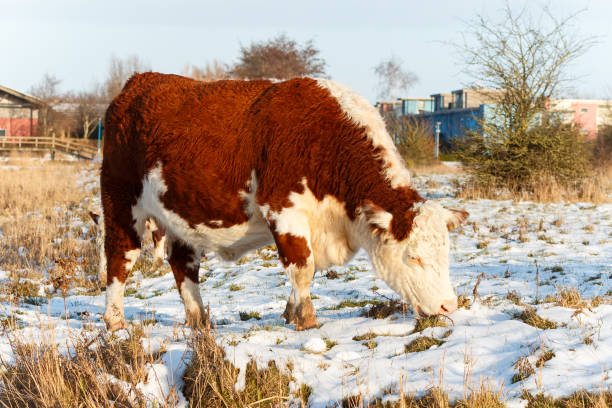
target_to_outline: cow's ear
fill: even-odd
[[[97,223],[98,225],[99,221],[100,215],[94,213],[90,211],[89,210],[89,214],[92,219],[96,225]]]
[[[391,223],[393,216],[392,214],[386,211],[381,207],[368,200],[363,207],[363,213],[365,216],[368,223],[374,227],[385,231],[390,229]]]
[[[468,218],[469,214],[468,212],[460,210],[448,209],[447,212],[447,218],[446,222],[448,230],[450,231],[456,228],[461,224]]]

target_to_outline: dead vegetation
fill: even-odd
[[[612,178],[602,172],[587,178],[573,183],[567,186],[556,182],[554,178],[540,178],[532,182],[528,189],[519,183],[501,188],[479,183],[466,183],[457,194],[458,198],[477,200],[482,199],[488,199],[545,202],[583,202],[604,203],[610,201],[609,194],[612,189]]]
[[[581,295],[576,288],[572,287],[570,288],[559,288],[556,295],[556,301],[555,303],[559,306],[570,308],[577,309],[583,308],[588,306],[587,302],[583,299],[582,299]]]
[[[462,399],[451,402],[447,394],[440,385],[431,385],[423,396],[418,397],[412,394],[406,395],[401,388],[399,391],[400,400],[391,400],[391,402],[383,402],[383,398],[376,398],[370,401],[362,395],[358,395],[345,398],[342,402],[342,408],[454,408],[504,408],[502,387],[495,389],[488,383],[481,381],[474,389],[470,389],[466,396]],[[401,379],[400,383],[403,383],[405,379]],[[394,391],[398,394],[398,389]]]
[[[5,407],[118,407],[133,408],[145,406],[146,400],[135,385],[147,379],[148,364],[156,361],[156,356],[144,350],[140,341],[143,334],[141,327],[131,327],[127,340],[121,340],[111,335],[100,334],[92,336],[85,333],[70,339],[65,352],[61,351],[57,345],[45,340],[42,344],[31,344],[22,335],[8,334],[14,361],[0,360],[0,406]]]
[[[590,392],[583,390],[574,393],[567,397],[559,398],[554,398],[541,394],[533,395],[526,392],[523,393],[522,398],[528,401],[527,408],[607,408],[612,406],[612,392],[608,391],[596,392]]]
[[[268,407],[278,407],[290,400],[297,400],[302,407],[306,406],[311,391],[308,386],[297,387],[297,391],[292,393],[290,389],[290,383],[294,381],[290,374],[292,367],[287,367],[283,370],[272,362],[265,367],[258,367],[255,361],[249,362],[246,367],[244,389],[238,391],[235,386],[238,380],[239,370],[226,360],[224,351],[216,344],[214,331],[197,331],[188,342],[193,354],[184,375],[185,386],[183,392],[190,402],[190,407],[231,407],[240,408],[249,406]]]
[[[78,185],[80,173],[93,169],[86,165],[78,163],[57,163],[40,165],[38,161],[26,161],[23,167],[0,169],[0,253],[0,261],[2,268],[10,273],[11,281],[8,288],[0,288],[0,296],[4,298],[12,296],[15,303],[33,294],[29,290],[23,291],[25,285],[50,284],[57,290],[79,287],[86,291],[98,291],[96,278],[98,261],[98,251],[93,238],[94,230],[87,227],[89,219],[86,209],[92,194],[96,192],[85,189]],[[46,277],[42,271],[49,271]]]
[[[447,327],[447,318],[443,316],[433,315],[435,316],[430,316],[422,318],[416,320],[415,329],[414,327],[413,333],[420,332],[428,328],[439,327]]]
[[[527,324],[537,328],[544,329],[553,329],[557,328],[557,324],[549,320],[543,318],[538,315],[534,309],[530,307],[526,307],[522,312],[515,314],[515,318],[520,320]]]
[[[409,307],[406,303],[395,299],[388,299],[386,302],[378,301],[371,307],[363,311],[360,315],[366,317],[377,319],[384,319],[392,315],[397,313],[405,315],[408,311]]]

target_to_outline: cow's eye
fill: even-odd
[[[408,256],[408,260],[411,262],[416,264],[422,267],[422,263],[421,258],[418,257]]]

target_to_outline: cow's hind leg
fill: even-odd
[[[164,257],[166,250],[165,251],[166,243],[166,233],[164,228],[159,225],[156,222],[151,230],[152,234],[152,240],[154,245],[153,254],[153,268],[157,269],[163,266]]]
[[[209,318],[205,313],[204,308],[199,289],[199,272],[201,256],[201,252],[196,250],[189,245],[177,239],[169,239],[168,250],[168,257],[176,282],[178,289],[184,304],[187,322],[193,327],[197,327],[202,324],[209,325],[210,321],[204,321]]]
[[[288,324],[295,323],[297,331],[308,329],[318,326],[310,294],[310,287],[314,274],[314,260],[310,243],[310,231],[306,220],[298,217],[290,219],[292,233],[277,230],[276,225],[273,226],[273,234],[278,248],[279,256],[293,288],[288,300],[283,316]],[[284,222],[279,222],[277,225],[286,226]]]
[[[104,221],[105,232],[104,245],[106,257],[106,303],[104,318],[108,330],[113,331],[126,327],[124,315],[123,299],[126,280],[140,253],[141,243],[141,235],[144,229],[144,222],[136,221],[132,218],[131,207],[126,199],[128,195],[124,192],[113,194],[107,186],[102,195],[105,216]]]

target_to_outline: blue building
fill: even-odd
[[[492,103],[492,93],[496,91],[485,89],[458,89],[449,94],[445,93],[435,94],[431,95],[432,105],[431,111],[420,112],[412,115],[419,120],[426,121],[429,126],[434,130],[438,123],[440,127],[440,142],[441,146],[450,146],[452,140],[456,138],[464,138],[468,132],[479,132],[481,120],[490,120],[494,114],[494,106]]]
[[[386,115],[392,114],[397,116],[421,114],[434,111],[434,100],[431,98],[419,98],[410,97],[406,98],[398,98],[398,100],[377,102],[375,106],[381,114]]]

